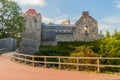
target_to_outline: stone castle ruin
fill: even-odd
[[[99,35],[98,32],[98,23],[94,18],[89,15],[89,12],[83,12],[81,18],[77,20],[75,24],[73,25],[70,24],[70,20],[69,19],[64,21],[60,24],[48,24],[42,23],[42,17],[40,13],[38,13],[33,9],[29,9],[28,11],[22,14],[24,17],[26,21],[26,28],[22,33],[22,40],[20,44],[20,46],[17,50],[20,53],[27,54],[31,54],[33,55],[39,52],[39,46],[42,45],[55,45],[59,42],[64,42],[85,41],[92,41],[104,38],[103,35]],[[16,50],[17,46],[16,48],[16,40],[14,39],[8,38],[10,39],[4,39],[0,40],[0,54],[2,54],[6,52],[10,52]]]
[[[30,9],[22,15],[25,17],[26,23],[26,29],[23,31],[22,36],[24,38],[26,38],[31,39],[36,41],[41,45],[55,45],[59,42],[74,41],[91,41],[103,38],[102,36],[98,34],[98,23],[94,18],[89,15],[89,12],[83,12],[81,17],[80,18],[75,24],[76,25],[71,25],[69,19],[65,21],[64,21],[60,24],[48,24],[42,23],[42,17],[40,13],[37,13],[34,9]]]

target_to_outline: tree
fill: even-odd
[[[114,34],[117,35],[117,29],[115,29]]]
[[[120,40],[120,33],[119,31],[118,33],[116,28],[112,36],[112,37],[118,39],[116,40]]]
[[[110,38],[111,37],[109,31],[107,29],[106,34],[106,38]]]
[[[53,22],[49,22],[48,24],[53,25],[54,23]]]
[[[116,40],[120,40],[120,32],[117,32],[115,35],[114,33],[112,37],[118,39]]]
[[[103,35],[103,33],[101,29],[100,31],[100,35]]]
[[[2,30],[2,35],[4,31],[7,35],[7,37],[11,37],[15,38],[19,36],[20,36],[20,34],[25,28],[25,22],[24,18],[21,13],[21,11],[20,13],[21,9],[17,4],[17,3],[11,0],[0,0],[0,1],[2,5],[1,9],[0,10],[0,22]]]
[[[115,29],[113,34],[112,35],[113,38],[117,37],[117,29]]]

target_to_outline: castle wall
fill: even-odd
[[[57,45],[57,41],[41,41],[41,45],[47,45],[45,46],[53,45]]]
[[[66,23],[70,23],[70,21],[64,22],[62,22],[68,25],[62,25],[64,24],[60,25],[55,24],[53,25],[45,24],[43,23],[42,25],[42,19],[41,14],[34,12],[35,14],[31,13],[33,14],[25,14],[24,15],[26,22],[26,29],[22,32],[22,36],[23,38],[27,38],[32,39],[37,41],[42,45],[55,45],[58,43],[56,42],[72,41],[92,41],[97,39],[101,39],[99,38],[103,37],[98,34],[98,24],[96,20],[89,15],[89,12],[83,12],[82,16],[80,18],[75,24],[76,25],[70,25]],[[29,11],[27,12],[29,13]]]
[[[57,34],[56,37],[56,41],[59,42],[70,41],[74,41],[73,36],[73,34]]]

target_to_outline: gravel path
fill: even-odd
[[[117,75],[103,74],[92,73],[82,72],[69,71],[59,70],[52,69],[42,68],[32,67],[20,64],[18,64],[14,62],[13,62],[9,59],[11,58],[10,55],[3,55],[1,56],[0,57],[0,80],[120,80],[120,76]]]

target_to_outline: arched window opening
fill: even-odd
[[[87,30],[88,28],[88,26],[86,26],[85,25],[84,30]]]

